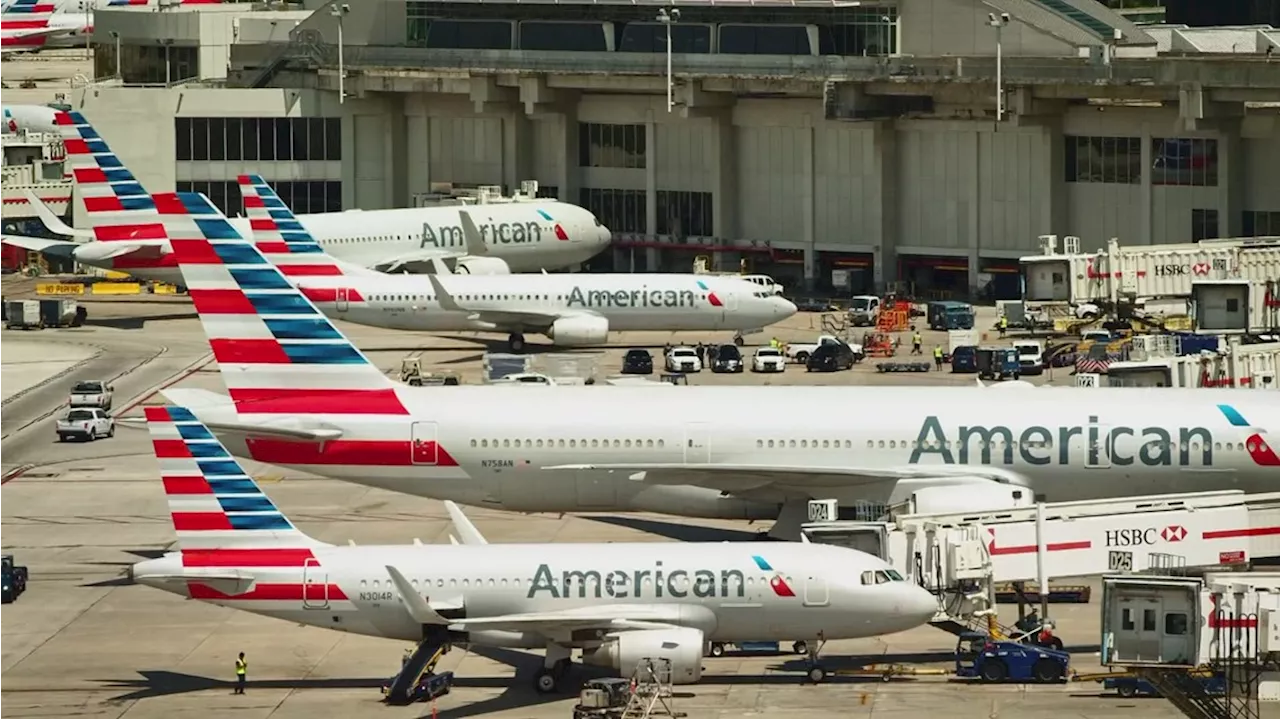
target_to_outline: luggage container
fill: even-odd
[[[40,301],[34,300],[7,300],[5,304],[5,317],[6,327],[10,329],[43,329]]]
[[[68,299],[39,299],[41,321],[45,327],[61,327],[66,326],[77,327],[82,325],[87,312],[77,301]]]

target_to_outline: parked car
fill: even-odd
[[[857,361],[855,352],[848,344],[842,341],[835,342],[825,342],[812,351],[806,362],[806,371],[838,371],[852,368]]]
[[[702,368],[702,362],[695,350],[689,347],[675,347],[668,351],[665,358],[665,366],[669,372],[684,372],[693,373],[700,372]]]
[[[779,348],[772,347],[761,347],[755,351],[752,361],[752,372],[784,372],[786,364],[786,357]]]
[[[81,407],[98,408],[108,411],[112,408],[113,388],[109,385],[102,381],[80,381],[73,385],[70,395],[69,406],[75,408]]]
[[[801,298],[793,300],[799,312],[829,312],[837,309],[832,303],[826,300],[813,298]]]
[[[83,408],[77,408],[69,411],[67,416],[56,421],[56,431],[59,441],[66,441],[72,438],[83,439],[87,441],[92,441],[102,437],[112,437],[114,433],[114,420],[103,409]]]
[[[649,351],[642,349],[630,349],[624,354],[621,372],[624,374],[652,374],[654,370],[654,365],[652,356]]]
[[[787,357],[800,364],[806,364],[810,356],[818,348],[827,344],[843,344],[851,349],[855,357],[855,362],[861,362],[865,355],[864,348],[859,344],[849,344],[838,337],[828,334],[818,336],[817,342],[812,344],[788,343],[785,348],[785,353]]]
[[[720,346],[713,351],[714,357],[710,362],[711,370],[715,373],[742,373],[745,369],[744,360],[738,347],[731,344],[726,344]]]
[[[954,348],[950,356],[951,371],[954,373],[978,373],[977,354],[977,346],[962,345]]]

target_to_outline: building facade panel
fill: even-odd
[[[910,55],[937,56],[955,55],[968,56],[994,54],[996,43],[996,30],[987,24],[987,12],[993,10],[979,0],[910,0],[901,4],[901,52]],[[1031,55],[1058,56],[1071,53],[1071,49],[1067,44],[1020,23],[1011,22],[1001,30],[1001,41],[1004,52],[1013,55]]]
[[[1280,116],[1273,116],[1268,123],[1259,123],[1256,136],[1242,138],[1241,143],[1244,162],[1243,203],[1245,210],[1280,211]]]
[[[354,182],[350,188],[351,206],[362,209],[380,209],[386,206],[390,192],[386,184],[388,163],[391,159],[386,156],[385,137],[390,130],[389,118],[383,114],[356,114],[351,116],[352,139],[351,148],[353,161],[352,166]]]
[[[1054,175],[1052,167],[1052,145],[1054,133],[1046,128],[1033,126],[1024,128],[1001,128],[997,131],[978,133],[978,251],[1005,253],[1026,250],[1030,239],[1045,233],[1044,228],[1050,226]]]
[[[811,217],[806,217],[806,208],[812,207],[812,198],[808,193],[811,186],[812,146],[810,129],[778,126],[740,126],[736,128],[737,146],[738,226],[743,239],[779,242],[805,242],[812,225]]]
[[[658,190],[705,192],[713,192],[711,165],[714,158],[712,145],[716,140],[717,127],[714,120],[703,118],[683,120],[668,117],[664,113],[655,124],[655,139],[656,181]]]
[[[504,134],[504,118],[497,116],[473,114],[469,116],[434,116],[429,123],[430,171],[433,181],[444,181],[462,184],[503,184]]]
[[[532,167],[531,177],[523,178],[537,180],[541,188],[559,188],[566,170],[571,169],[568,165],[571,159],[576,160],[576,148],[567,146],[566,139],[571,136],[567,132],[567,125],[576,123],[571,114],[556,114],[537,117],[533,120],[531,135],[533,144],[531,161]]]
[[[1120,238],[1122,243],[1128,245],[1138,244],[1137,238],[1141,237],[1143,232],[1142,215],[1140,209],[1143,205],[1143,188],[1138,184],[1067,183],[1065,192],[1068,209],[1068,222],[1065,228],[1052,230],[1047,228],[1041,234],[1074,235],[1080,237],[1082,249],[1091,250],[1105,247],[1107,240],[1112,237]]]
[[[1153,186],[1151,201],[1151,244],[1163,244],[1195,241],[1220,237],[1226,227],[1225,219],[1220,211],[1220,192],[1214,187]]]
[[[971,123],[920,121],[899,123],[898,173],[899,183],[899,224],[901,231],[896,243],[898,251],[906,253],[945,252],[949,254],[965,254],[977,247],[978,193],[978,130]]]
[[[822,122],[815,129],[814,176],[815,240],[826,245],[878,245],[882,240],[881,229],[880,184],[875,133],[870,124]]]

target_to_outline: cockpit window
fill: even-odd
[[[864,585],[870,585],[875,584],[875,571],[866,571],[861,574],[861,583]]]
[[[905,581],[904,577],[899,573],[894,570],[886,570],[886,574],[894,581]]]

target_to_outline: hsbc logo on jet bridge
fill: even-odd
[[[568,295],[567,306],[571,307],[598,308],[668,308],[693,307],[697,305],[697,294],[691,290],[651,290],[643,288],[639,290],[583,290],[575,285]]]
[[[563,570],[558,577],[547,564],[539,565],[529,587],[527,598],[533,599],[543,592],[555,599],[588,598],[640,598],[654,597],[743,598],[745,594],[745,577],[742,571],[732,569],[716,571],[704,569],[687,571],[682,569],[665,572],[661,561],[657,561],[653,569],[628,571],[620,570]]]
[[[1160,541],[1175,543],[1183,541],[1187,535],[1187,529],[1179,525],[1171,525],[1161,528],[1150,527],[1146,528],[1130,528],[1106,531],[1105,536],[1106,547],[1125,547],[1153,545]]]
[[[513,244],[536,243],[541,241],[543,229],[538,222],[522,222],[476,223],[482,240],[486,244]],[[459,247],[465,246],[465,239],[460,225],[433,225],[424,222],[422,239],[420,249],[430,246],[438,248]]]
[[[925,456],[935,455],[945,464],[971,464],[975,453],[981,465],[1015,465],[1015,453],[1019,463],[1036,466],[1086,464],[1095,465],[1104,460],[1116,466],[1213,466],[1213,434],[1205,427],[1183,427],[1178,429],[1176,439],[1171,431],[1158,427],[1136,428],[1117,425],[1107,430],[1099,426],[1097,416],[1089,416],[1087,425],[1029,426],[1018,432],[1008,426],[959,426],[954,433],[948,433],[937,416],[928,416],[919,430],[909,462],[918,465]]]

